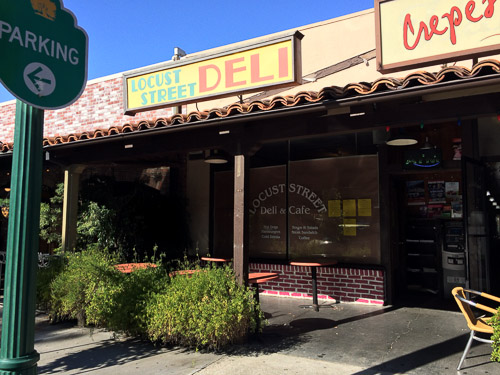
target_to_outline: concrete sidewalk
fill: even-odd
[[[406,307],[371,306],[352,304],[339,304],[322,307],[319,312],[299,307],[305,300],[265,296],[261,296],[262,307],[268,317],[269,325],[262,334],[251,337],[245,345],[236,345],[221,353],[207,353],[177,348],[164,348],[156,347],[150,343],[122,337],[115,337],[109,332],[76,327],[68,323],[50,325],[44,315],[37,316],[35,346],[41,357],[37,367],[40,374],[172,374],[177,375],[196,374],[200,375],[225,374],[237,375],[304,374],[388,374],[457,374],[456,367],[466,343],[469,333],[462,315],[453,311]],[[461,374],[500,374],[500,363],[489,362],[491,348],[486,344],[474,344],[464,365]]]

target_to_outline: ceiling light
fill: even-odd
[[[350,117],[364,116],[367,113],[363,112],[358,112],[354,113],[350,113]]]
[[[418,142],[417,140],[401,132],[400,132],[395,136],[390,138],[386,143],[387,145],[394,146],[407,146],[417,144]]]
[[[228,162],[228,160],[224,153],[218,150],[210,150],[209,155],[205,158],[205,162],[211,164],[224,164]]]

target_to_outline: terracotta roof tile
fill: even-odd
[[[240,103],[234,103],[224,108],[215,108],[210,110],[196,111],[187,114],[176,114],[168,118],[159,118],[153,121],[149,120],[143,120],[136,123],[128,123],[118,126],[113,126],[107,129],[97,129],[87,132],[44,138],[43,145],[47,146],[103,137],[119,134],[138,132],[145,130],[166,127],[176,125],[187,125],[217,118],[221,119],[243,114],[268,111],[288,107],[298,107],[303,104],[314,103],[326,100],[333,100],[360,97],[374,93],[389,92],[422,86],[431,86],[438,83],[459,81],[482,76],[500,75],[500,60],[484,60],[474,65],[472,70],[458,66],[448,66],[435,73],[423,71],[416,71],[402,78],[383,77],[373,82],[362,82],[352,83],[342,87],[332,86],[323,88],[319,92],[309,91],[301,91],[294,95],[278,96],[269,99]],[[13,143],[0,143],[0,152],[5,153],[13,150]]]

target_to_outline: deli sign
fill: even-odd
[[[379,71],[386,73],[429,65],[500,53],[500,0],[375,0],[376,31],[377,41],[377,66]]]
[[[153,68],[124,74],[124,100],[126,114],[132,114],[143,111],[206,100],[241,93],[260,91],[264,88],[295,85],[301,77],[300,48],[301,33],[296,32],[256,44],[227,49],[214,55],[205,55],[191,58],[187,57],[177,61],[172,61]]]

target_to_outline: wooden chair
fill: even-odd
[[[473,340],[491,344],[492,340],[483,338],[477,336],[477,333],[486,334],[490,337],[493,333],[493,328],[488,324],[488,320],[492,317],[479,316],[478,318],[474,313],[472,307],[485,311],[492,314],[496,314],[497,310],[488,306],[475,302],[467,298],[465,294],[466,293],[474,294],[493,301],[500,303],[500,298],[489,294],[472,290],[468,290],[461,287],[455,287],[452,291],[453,296],[465,318],[468,326],[471,331],[469,339],[458,366],[456,370],[460,370],[463,363],[470,349]]]

